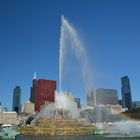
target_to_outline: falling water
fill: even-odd
[[[64,61],[66,58],[65,52],[69,53],[68,52],[68,47],[72,47],[71,48],[75,55],[81,67],[80,69],[82,69],[81,73],[83,81],[84,81],[85,90],[89,90],[92,86],[92,79],[91,70],[88,59],[85,49],[76,31],[64,17],[63,15],[61,18],[61,25],[60,42],[60,48],[59,65],[59,89],[61,92],[63,85],[62,81],[63,77],[63,73],[66,69],[65,68],[66,65],[69,65],[65,63],[65,67],[64,65]],[[69,44],[69,45],[66,44],[70,43]]]

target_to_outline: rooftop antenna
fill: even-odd
[[[37,79],[36,76],[36,72],[34,72],[34,76],[33,79]]]

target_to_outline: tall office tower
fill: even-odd
[[[128,76],[125,76],[121,78],[121,82],[122,88],[121,86],[122,98],[122,106],[125,108],[131,109],[132,107],[132,100],[131,93],[130,82]]]
[[[87,95],[87,106],[89,106],[93,107],[95,105],[95,101],[93,100],[95,100],[94,95],[94,91],[90,91]]]
[[[21,90],[20,86],[16,86],[14,89],[13,94],[13,105],[12,110],[17,112],[18,113],[22,112],[21,111]]]
[[[35,98],[36,92],[36,87],[37,83],[36,74],[35,72],[34,75],[31,89],[30,90],[30,102],[35,104],[35,100],[36,96]]]
[[[38,113],[40,110],[40,106],[47,102],[54,102],[55,98],[56,82],[55,80],[51,80],[39,79],[38,81],[37,79],[36,92],[36,97],[35,101],[36,99],[35,104],[35,109]]]
[[[117,90],[113,89],[109,89],[99,88],[100,89],[96,89],[95,94],[96,94],[96,98],[95,101],[96,99],[96,104],[97,106],[104,105],[110,105],[108,104],[113,105],[119,104],[118,103],[118,94]]]

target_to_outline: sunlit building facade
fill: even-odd
[[[0,124],[17,124],[18,119],[17,118],[17,113],[15,112],[2,112],[4,113],[0,113]]]
[[[40,110],[40,106],[46,103],[47,102],[54,102],[55,100],[55,95],[56,85],[56,81],[54,80],[38,79],[40,80],[37,80],[36,88],[36,92],[35,105],[35,111],[39,112]]]
[[[110,89],[98,88],[100,89],[96,89],[95,94],[96,106],[105,105],[109,105],[107,104],[113,105],[117,105],[118,103],[118,93],[116,89]]]
[[[27,101],[24,105],[24,113],[28,113],[33,114],[35,113],[35,108],[34,103],[32,103],[29,101]]]

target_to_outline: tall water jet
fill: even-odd
[[[67,71],[66,68],[68,64],[65,65],[64,60],[66,60],[66,54],[70,55],[71,57],[71,53],[69,51],[69,47],[72,51],[72,54],[74,54],[77,61],[80,66],[80,69],[78,69],[78,74],[81,69],[81,73],[80,78],[82,77],[84,82],[85,88],[87,90],[89,90],[91,87],[92,81],[92,77],[90,69],[91,69],[89,63],[87,55],[84,47],[80,39],[79,38],[77,33],[74,28],[70,25],[66,19],[62,16],[61,19],[61,26],[60,43],[60,47],[59,66],[59,92],[55,91],[55,102],[53,103],[46,102],[45,104],[41,106],[41,110],[38,114],[36,118],[37,119],[43,118],[43,117],[59,119],[57,118],[63,118],[76,119],[80,117],[79,113],[76,102],[75,103],[74,97],[70,91],[68,92],[64,92],[62,89],[62,80],[64,72]],[[67,80],[68,80],[72,77],[69,76]],[[72,71],[71,67],[69,70]]]
[[[90,89],[93,86],[91,70],[89,63],[89,61],[84,47],[76,31],[72,25],[65,19],[63,15],[62,14],[61,21],[61,26],[60,41],[59,64],[59,91],[61,92],[63,86],[62,84],[63,74],[66,70],[64,65],[64,61],[66,58],[65,52],[66,54],[70,46],[72,50],[73,51],[76,58],[79,63],[81,68],[80,67],[79,72],[81,69],[81,75],[84,83],[84,87],[86,91]],[[68,65],[67,63],[66,65]],[[70,76],[69,78],[71,78]]]

